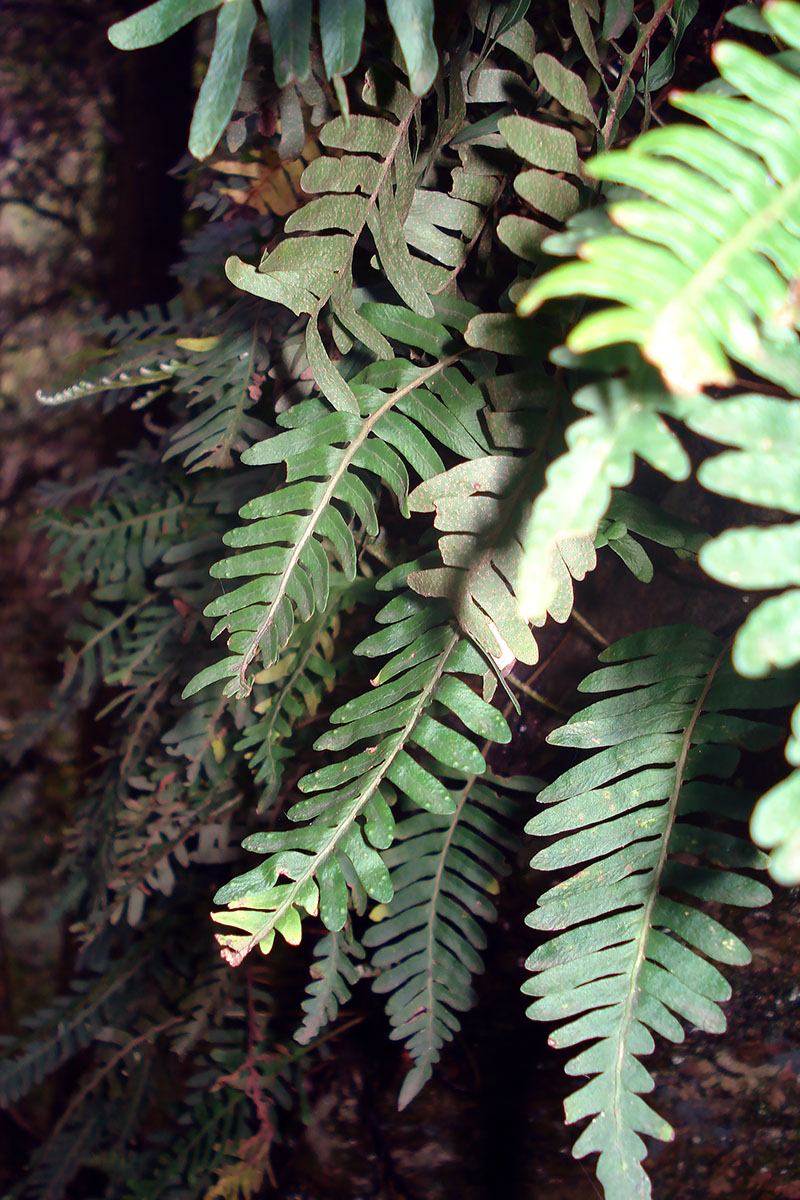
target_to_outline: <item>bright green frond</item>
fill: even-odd
[[[552,297],[583,294],[614,301],[621,307],[601,309],[581,319],[567,342],[578,353],[617,343],[634,342],[659,369],[674,392],[690,394],[708,384],[730,385],[736,377],[730,359],[785,386],[800,387],[800,353],[795,332],[796,314],[791,298],[792,282],[800,272],[796,214],[800,200],[800,133],[786,114],[794,96],[800,98],[800,80],[791,71],[746,46],[722,42],[714,50],[721,76],[735,88],[737,95],[678,94],[673,103],[705,123],[706,127],[672,125],[643,134],[627,150],[610,153],[592,161],[588,169],[595,178],[630,185],[646,197],[612,204],[609,213],[622,232],[614,236],[590,238],[580,246],[581,262],[562,266],[534,282],[520,303],[519,312],[528,314]],[[763,16],[798,49],[789,3],[767,5]]]

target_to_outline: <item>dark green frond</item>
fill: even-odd
[[[305,1015],[294,1035],[296,1041],[304,1046],[316,1038],[325,1026],[336,1019],[340,1008],[350,999],[351,989],[359,979],[359,968],[357,963],[364,959],[364,949],[353,939],[352,932],[346,927],[340,931],[329,933],[318,942],[314,953],[315,959],[311,967],[311,979],[306,988],[308,998],[301,1002]]]
[[[474,777],[455,793],[455,811],[449,815],[420,812],[398,823],[394,844],[385,856],[395,894],[392,901],[371,914],[379,922],[364,935],[364,946],[374,949],[370,962],[377,973],[372,987],[380,994],[388,993],[387,1008],[394,1040],[404,1040],[415,1065],[404,1080],[398,1102],[399,1109],[405,1108],[423,1088],[439,1058],[442,1045],[461,1029],[458,1014],[469,1010],[476,1000],[470,977],[483,969],[481,953],[487,943],[481,923],[496,918],[491,896],[497,891],[498,879],[507,872],[504,852],[511,843],[509,826],[516,814],[516,803],[499,789],[480,783]],[[495,739],[505,740],[499,712]]]
[[[746,841],[727,832],[726,821],[747,819],[754,798],[725,782],[735,768],[739,746],[758,748],[775,743],[777,728],[728,713],[746,697],[730,687],[731,672],[724,667],[728,650],[715,637],[695,627],[673,627],[632,635],[600,654],[606,666],[583,681],[582,691],[617,693],[584,709],[548,738],[553,744],[595,751],[538,794],[546,809],[529,822],[527,832],[556,839],[535,855],[531,866],[542,871],[578,867],[578,872],[543,893],[527,924],[557,934],[532,953],[526,965],[535,975],[522,990],[538,998],[527,1011],[534,1020],[566,1020],[549,1038],[554,1047],[593,1043],[567,1064],[567,1074],[595,1077],[565,1102],[567,1122],[593,1117],[574,1147],[575,1157],[599,1151],[598,1173],[608,1198],[650,1196],[650,1184],[640,1164],[646,1153],[640,1134],[669,1140],[673,1131],[640,1097],[654,1088],[652,1078],[638,1060],[654,1048],[651,1030],[679,1042],[685,1037],[679,1017],[710,1033],[723,1031],[726,1021],[718,1003],[730,997],[730,985],[708,959],[730,964],[746,963],[750,957],[742,942],[698,906],[698,900],[757,906],[770,900],[769,889],[738,869],[764,868],[766,859]]]

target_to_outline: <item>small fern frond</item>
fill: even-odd
[[[264,255],[257,269],[232,256],[225,267],[228,277],[238,288],[285,306],[298,315],[307,313],[306,352],[317,385],[335,409],[358,413],[358,404],[349,384],[324,347],[319,328],[321,313],[330,304],[332,334],[338,349],[345,354],[356,341],[378,360],[392,358],[391,344],[363,308],[355,308],[352,259],[367,231],[372,235],[382,273],[408,308],[423,318],[434,318],[435,310],[430,295],[443,292],[465,260],[483,224],[486,210],[498,195],[499,183],[485,168],[455,169],[449,195],[416,186],[417,175],[411,153],[410,130],[418,106],[409,92],[397,84],[387,107],[388,116],[358,115],[333,120],[321,131],[320,142],[337,153],[315,159],[305,170],[300,184],[314,198],[289,217],[281,243]],[[364,92],[365,103],[375,105],[377,97],[374,83],[368,79]]]
[[[710,491],[773,510],[800,516],[800,412],[797,401],[750,394],[713,402],[701,396],[692,402],[686,424],[702,435],[732,448],[704,461],[697,471],[698,479]],[[699,565],[716,580],[743,589],[782,589],[751,610],[736,636],[733,649],[733,665],[744,677],[762,678],[776,668],[788,668],[800,662],[800,522],[773,523],[729,529],[702,547]],[[762,797],[754,813],[752,827],[754,841],[772,851],[770,870],[776,881],[790,886],[800,882],[800,770],[796,770]],[[785,753],[791,766],[800,767],[797,738],[800,707],[793,717],[794,732]]]
[[[265,254],[257,270],[233,256],[226,264],[226,274],[234,285],[264,299],[284,305],[297,314],[307,313],[306,350],[317,384],[336,409],[358,413],[358,406],[350,388],[326,352],[318,328],[319,317],[327,303],[343,328],[378,357],[392,357],[390,348],[384,337],[356,312],[353,303],[353,253],[367,227],[374,236],[383,268],[403,300],[420,315],[433,317],[433,308],[412,261],[402,231],[413,193],[413,168],[408,134],[417,106],[409,92],[397,85],[393,106],[398,119],[362,115],[332,120],[320,133],[320,143],[343,154],[318,158],[305,169],[301,182],[304,191],[316,197],[287,220],[286,235],[276,248]],[[372,90],[368,84],[367,95],[373,99]]]
[[[215,564],[211,575],[222,580],[250,577],[248,582],[218,596],[205,608],[205,615],[218,618],[211,637],[228,630],[228,657],[195,677],[185,689],[185,697],[215,681],[230,677],[225,693],[245,697],[253,687],[248,668],[259,653],[267,667],[274,663],[291,636],[296,612],[303,622],[327,606],[330,589],[330,554],[338,561],[347,580],[355,579],[357,550],[351,526],[353,514],[370,537],[379,531],[372,476],[386,484],[407,513],[408,467],[425,478],[444,466],[431,438],[471,459],[483,454],[486,443],[476,417],[482,392],[455,367],[465,352],[457,351],[426,368],[402,359],[369,365],[352,382],[361,414],[332,410],[321,400],[302,401],[277,419],[286,431],[253,447],[242,456],[246,464],[262,466],[286,462],[286,487],[249,501],[238,514],[252,523],[232,531],[222,540],[234,548],[256,547]],[[441,352],[452,340],[444,324],[422,321],[404,310],[375,304],[373,314],[392,337],[401,329],[409,344],[423,344],[426,350]],[[372,488],[365,483],[361,472],[366,472]]]
[[[731,386],[736,378],[730,359],[796,392],[800,387],[800,362],[792,281],[800,274],[800,245],[796,215],[800,193],[800,134],[787,115],[787,105],[800,104],[800,79],[792,70],[744,45],[721,41],[712,52],[721,76],[738,94],[680,93],[671,98],[674,105],[704,122],[706,127],[674,125],[644,133],[624,151],[615,151],[592,161],[587,169],[592,176],[637,188],[645,197],[612,203],[609,212],[622,233],[587,240],[579,250],[583,262],[563,265],[534,282],[518,307],[525,316],[552,297],[587,294],[618,303],[582,318],[566,342],[577,353],[625,342],[634,342],[659,369],[674,392],[690,394],[709,384]],[[800,50],[800,9],[788,0],[777,0],[763,8],[763,17],[774,34]]]
[[[139,954],[122,961],[99,980],[74,982],[72,995],[58,997],[26,1019],[26,1025],[34,1031],[29,1038],[21,1038],[6,1048],[0,1062],[0,1106],[5,1107],[22,1097],[71,1057],[90,1043],[102,1028],[109,1024],[120,1002],[120,995],[143,967],[143,957]]]
[[[255,442],[267,436],[267,426],[249,412],[261,398],[261,386],[266,375],[269,358],[264,339],[265,332],[251,304],[235,304],[226,318],[213,323],[213,335],[206,338],[180,340],[184,351],[194,349],[187,357],[186,365],[176,381],[178,390],[189,395],[188,408],[204,405],[197,415],[178,426],[171,435],[170,444],[163,456],[164,461],[181,455],[187,473],[211,467],[228,469],[233,465],[233,453],[240,454]]]
[[[374,678],[372,690],[340,707],[331,717],[332,729],[314,743],[317,750],[339,751],[359,746],[355,753],[321,768],[299,781],[300,792],[311,794],[288,811],[291,820],[310,823],[284,832],[254,834],[245,841],[245,848],[270,855],[265,863],[228,884],[215,897],[232,911],[212,913],[217,922],[247,930],[244,934],[217,934],[224,956],[235,966],[257,945],[267,954],[277,929],[291,944],[301,940],[301,909],[320,916],[329,931],[341,930],[347,918],[349,888],[356,906],[362,909],[368,895],[382,904],[392,899],[392,884],[379,850],[388,849],[394,834],[394,787],[427,812],[452,813],[456,800],[434,771],[484,773],[485,761],[470,739],[425,711],[435,702],[456,715],[473,733],[490,738],[498,720],[496,712],[456,676],[462,673],[485,675],[486,661],[447,624],[447,609],[401,591],[377,615],[378,624],[387,626],[361,643],[356,652],[368,655],[393,655]]]
[[[307,998],[301,1003],[305,1015],[294,1035],[295,1040],[302,1045],[306,1045],[319,1035],[323,1028],[336,1019],[339,1010],[351,997],[351,989],[359,980],[359,968],[356,964],[364,959],[364,949],[353,937],[352,932],[347,926],[342,930],[326,934],[316,945],[311,970],[311,979],[306,988]]]
[[[195,520],[193,500],[185,488],[171,481],[145,487],[143,478],[124,482],[107,501],[94,503],[90,510],[72,509],[65,513],[46,511],[40,521],[47,529],[52,556],[58,559],[64,590],[72,592],[82,581],[91,584],[96,598],[110,600],[139,597],[145,576],[182,534],[187,519]]]
[[[522,989],[538,998],[527,1011],[531,1019],[569,1019],[549,1039],[557,1047],[594,1043],[567,1064],[567,1074],[595,1076],[565,1103],[567,1122],[593,1117],[573,1149],[576,1157],[599,1151],[598,1175],[610,1200],[650,1196],[650,1184],[640,1164],[646,1153],[640,1134],[669,1140],[672,1130],[640,1097],[655,1085],[638,1058],[653,1052],[652,1030],[680,1043],[685,1035],[678,1016],[709,1032],[722,1032],[726,1022],[718,1003],[731,996],[729,984],[708,959],[735,965],[750,961],[744,944],[687,898],[757,906],[771,898],[766,886],[730,868],[764,868],[766,857],[725,828],[727,821],[747,821],[753,797],[725,782],[736,768],[739,746],[757,750],[776,742],[778,728],[730,714],[732,707],[759,708],[782,702],[761,685],[738,680],[726,660],[728,650],[713,635],[695,627],[670,627],[632,635],[600,654],[606,666],[585,679],[580,690],[617,692],[578,713],[548,739],[552,744],[596,751],[538,794],[547,808],[528,823],[527,832],[557,839],[533,858],[532,866],[543,871],[580,866],[578,872],[544,893],[527,923],[535,929],[560,932],[533,952],[526,965],[536,974]]]
[[[142,406],[163,392],[181,372],[185,360],[177,341],[184,325],[182,306],[176,301],[167,307],[150,306],[143,310],[113,317],[89,330],[111,340],[110,350],[100,352],[96,363],[84,371],[79,380],[52,393],[38,389],[35,399],[48,407],[69,403],[94,395],[118,392],[126,396],[132,390],[146,388],[146,392],[138,394],[137,403]]]
[[[460,1030],[459,1014],[467,1011],[476,1003],[471,977],[483,970],[481,955],[487,941],[481,922],[494,920],[496,913],[490,898],[498,889],[498,881],[507,871],[504,853],[512,845],[508,827],[516,813],[516,804],[498,787],[488,786],[472,778],[455,794],[456,808],[450,816],[420,812],[398,823],[394,843],[385,856],[394,889],[393,900],[370,914],[378,923],[366,932],[363,945],[373,949],[370,965],[378,971],[372,987],[380,994],[390,993],[386,1007],[392,1026],[391,1039],[404,1041],[415,1064],[402,1085],[397,1105],[402,1111],[417,1095],[431,1076],[443,1045]],[[510,731],[498,711],[493,736],[499,742],[510,740]]]

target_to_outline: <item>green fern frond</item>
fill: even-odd
[[[72,984],[72,994],[58,997],[27,1018],[25,1023],[34,1032],[28,1037],[19,1038],[6,1047],[0,1062],[0,1106],[5,1107],[22,1097],[71,1057],[90,1044],[100,1030],[109,1023],[121,1001],[120,996],[143,967],[144,959],[141,953],[134,953],[113,967],[99,980],[77,981]]]
[[[487,942],[481,922],[495,920],[495,909],[489,897],[497,891],[498,879],[507,872],[504,852],[512,845],[508,827],[516,812],[516,804],[499,788],[480,783],[473,777],[455,795],[456,811],[443,816],[421,811],[397,824],[394,843],[385,856],[395,894],[390,904],[374,909],[371,917],[379,923],[366,932],[363,945],[373,949],[370,965],[378,971],[372,987],[380,994],[390,993],[386,1007],[392,1026],[391,1039],[405,1041],[414,1063],[401,1088],[397,1106],[402,1110],[415,1098],[430,1077],[443,1045],[461,1028],[458,1014],[468,1011],[476,1002],[471,977],[483,969],[481,954]],[[510,741],[510,732],[499,712],[495,712],[494,740]]]
[[[527,315],[551,297],[586,294],[619,303],[582,318],[566,342],[576,353],[626,342],[634,342],[659,369],[674,392],[690,394],[708,384],[731,385],[736,378],[731,359],[793,391],[800,388],[800,352],[796,335],[797,315],[792,299],[792,282],[800,273],[800,244],[796,214],[800,197],[800,133],[787,116],[787,105],[800,102],[800,79],[792,71],[742,45],[724,41],[716,45],[713,56],[721,74],[742,95],[678,94],[671,101],[707,126],[670,126],[641,135],[629,148],[595,159],[587,169],[596,178],[626,184],[641,191],[645,197],[611,204],[610,215],[623,232],[586,241],[579,250],[584,262],[563,265],[535,282],[520,303],[519,312]],[[762,11],[774,34],[800,49],[800,21],[796,4],[775,0]]]
[[[499,183],[485,166],[455,169],[450,194],[417,186],[417,173],[411,154],[410,132],[417,106],[410,93],[397,85],[387,105],[388,116],[356,115],[347,120],[336,118],[320,132],[321,144],[338,153],[316,159],[305,169],[300,184],[313,198],[288,219],[280,245],[265,254],[257,269],[232,256],[225,268],[231,283],[255,295],[284,305],[297,314],[307,313],[306,352],[317,385],[336,409],[357,413],[359,407],[350,386],[325,349],[319,330],[320,315],[329,303],[335,343],[345,354],[356,341],[377,359],[392,358],[391,344],[363,308],[355,308],[352,258],[367,232],[372,235],[381,271],[408,308],[423,318],[435,317],[431,295],[443,292],[463,264],[485,220],[485,213],[498,194]],[[376,104],[375,84],[368,79],[364,92],[365,103]]]
[[[41,520],[48,532],[52,556],[58,559],[64,590],[71,591],[81,582],[91,583],[96,598],[115,600],[138,596],[146,574],[176,541],[189,517],[196,519],[192,499],[185,489],[172,482],[159,486],[143,487],[143,479],[133,480],[130,488],[124,486],[103,503],[95,503],[90,510],[74,509],[64,514],[53,511],[46,512]]]
[[[486,661],[447,624],[447,610],[404,591],[395,596],[376,617],[385,627],[362,642],[356,652],[368,655],[393,655],[374,678],[372,690],[340,707],[331,717],[332,729],[316,741],[315,749],[338,751],[360,746],[356,753],[321,768],[299,781],[300,791],[311,795],[288,811],[291,820],[310,823],[290,831],[251,835],[244,843],[246,849],[271,854],[265,863],[225,886],[215,898],[233,911],[212,913],[215,920],[247,932],[217,935],[224,956],[235,966],[257,945],[267,954],[277,929],[292,944],[301,940],[301,908],[314,916],[318,910],[328,930],[341,930],[347,918],[349,888],[357,907],[362,907],[367,895],[384,904],[392,898],[392,885],[380,851],[390,846],[394,832],[393,802],[396,788],[422,809],[443,815],[455,809],[454,796],[433,771],[483,773],[486,761],[470,739],[425,711],[436,701],[480,737],[493,737],[498,714],[457,676],[463,673],[484,676]]]
[[[246,464],[262,466],[286,462],[286,487],[249,501],[238,514],[253,523],[232,531],[223,540],[233,548],[257,547],[217,563],[211,573],[218,579],[250,577],[248,582],[215,598],[205,609],[205,615],[218,618],[212,637],[227,629],[229,657],[195,677],[185,689],[185,696],[228,676],[226,695],[245,696],[253,686],[247,672],[258,653],[266,666],[273,664],[293,633],[295,610],[303,621],[327,607],[330,588],[329,553],[338,561],[348,581],[356,577],[357,547],[350,525],[352,512],[370,537],[378,533],[374,491],[363,481],[362,470],[386,484],[407,513],[408,466],[424,478],[444,468],[431,437],[467,458],[482,455],[486,443],[475,414],[481,402],[481,391],[455,367],[464,352],[458,350],[426,368],[402,359],[367,366],[352,382],[361,414],[330,410],[325,402],[310,398],[277,418],[286,431],[253,447],[242,458]],[[453,341],[444,324],[422,321],[403,309],[374,305],[370,313],[393,337],[401,328],[408,343],[441,352]]]
[[[353,937],[352,931],[346,926],[343,930],[329,933],[317,943],[311,968],[311,979],[306,988],[307,998],[301,1003],[305,1015],[294,1035],[295,1040],[302,1045],[306,1045],[319,1035],[325,1026],[336,1019],[341,1006],[347,1003],[351,996],[351,989],[359,979],[359,968],[356,964],[364,959],[364,949]]]
[[[535,499],[524,538],[524,554],[521,558],[517,588],[521,611],[534,618],[548,607],[560,581],[551,568],[553,548],[565,538],[595,537],[600,520],[606,515],[613,488],[625,486],[632,481],[636,455],[673,480],[687,479],[691,471],[690,460],[663,417],[682,414],[682,403],[665,389],[659,375],[634,352],[627,357],[628,372],[581,388],[574,396],[574,403],[592,414],[572,424],[566,431],[567,452],[551,463],[546,472],[546,485]]]
[[[117,685],[129,692],[135,691],[141,682],[147,690],[155,674],[164,664],[164,656],[179,632],[181,623],[178,613],[171,605],[155,603],[155,599],[151,594],[127,606],[119,613],[107,607],[87,602],[82,606],[82,618],[71,625],[68,634],[72,643],[65,654],[65,668],[61,686],[62,691],[75,688],[82,702],[86,702],[100,684]],[[112,708],[124,702],[125,696],[122,692],[112,703]],[[166,669],[175,671],[171,661],[167,660]]]
[[[185,357],[178,343],[185,322],[182,307],[177,301],[168,306],[152,306],[104,321],[90,331],[110,340],[112,346],[106,351],[99,352],[99,361],[83,373],[80,379],[50,394],[38,389],[35,397],[38,402],[50,406],[65,404],[93,395],[119,392],[126,397],[131,390],[146,389],[138,395],[136,403],[141,407],[162,393],[182,371]]]
[[[687,425],[700,434],[733,448],[703,461],[697,472],[701,484],[716,493],[770,509],[800,516],[800,412],[797,401],[757,395],[741,395],[723,402],[697,398],[688,410]],[[702,548],[699,563],[712,578],[742,589],[784,589],[763,601],[749,613],[734,641],[733,664],[746,677],[764,677],[776,668],[788,668],[800,662],[800,522],[730,528]],[[753,815],[752,832],[756,843],[773,851],[769,868],[775,880],[788,886],[800,882],[800,771],[796,770],[762,797]],[[796,729],[800,711],[796,709],[792,735],[785,752],[790,765],[800,766]]]
[[[188,408],[204,405],[197,416],[177,427],[171,435],[170,444],[163,456],[164,461],[180,455],[187,473],[211,467],[231,468],[234,453],[240,454],[269,433],[265,424],[249,412],[261,397],[261,385],[266,375],[269,358],[265,342],[265,333],[251,305],[233,305],[229,317],[213,322],[213,336],[194,340],[196,349],[187,356],[186,366],[177,380],[178,390],[189,395]],[[191,349],[193,339],[181,339],[184,352]]]
[[[632,635],[600,654],[607,666],[585,679],[580,690],[617,692],[578,713],[548,739],[552,744],[596,751],[538,794],[547,808],[528,823],[527,832],[557,839],[533,858],[532,866],[543,871],[581,866],[578,872],[543,894],[527,923],[536,929],[560,932],[533,952],[526,966],[537,974],[522,989],[538,998],[527,1011],[534,1020],[571,1019],[550,1037],[552,1046],[570,1046],[589,1040],[594,1043],[567,1064],[567,1074],[595,1076],[565,1103],[567,1122],[593,1117],[573,1149],[576,1157],[600,1151],[598,1174],[609,1200],[650,1196],[650,1184],[640,1164],[646,1151],[639,1134],[671,1139],[671,1128],[639,1097],[653,1088],[653,1079],[638,1060],[654,1049],[650,1029],[680,1043],[685,1035],[678,1016],[709,1032],[722,1032],[726,1023],[718,1003],[731,996],[728,983],[708,958],[733,965],[750,961],[744,944],[687,898],[757,906],[771,898],[766,886],[730,868],[764,868],[767,859],[746,840],[730,835],[718,821],[747,820],[754,797],[725,782],[737,767],[739,745],[756,750],[775,743],[778,728],[730,714],[730,708],[770,706],[776,699],[737,678],[725,662],[728,651],[713,635],[694,627],[673,627]]]

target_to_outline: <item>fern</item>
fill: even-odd
[[[743,589],[786,589],[763,601],[748,615],[733,643],[733,665],[746,677],[764,677],[774,669],[795,666],[800,658],[800,530],[797,522],[759,526],[729,529],[702,547],[699,565],[715,579]],[[690,427],[704,436],[735,447],[703,462],[697,474],[701,483],[714,492],[768,508],[776,508],[795,515],[800,514],[800,494],[797,451],[800,419],[795,402],[757,395],[743,395],[720,403],[697,398],[686,417]],[[800,881],[800,816],[800,772],[796,770],[762,797],[753,816],[752,832],[756,843],[774,851],[769,870],[778,882],[791,885]],[[796,730],[785,751],[790,764],[798,767],[796,728],[800,713],[797,707],[793,721]]]
[[[357,651],[368,655],[394,653],[375,678],[373,690],[349,702],[331,715],[332,729],[315,743],[316,748],[339,751],[361,743],[363,748],[341,761],[322,767],[299,782],[302,793],[319,793],[295,804],[289,812],[290,819],[311,823],[290,831],[251,835],[243,844],[252,851],[271,854],[265,863],[225,886],[215,898],[230,909],[212,914],[215,920],[247,932],[216,935],[226,958],[236,965],[257,945],[267,954],[277,931],[293,944],[301,938],[301,911],[320,915],[327,928],[335,932],[346,924],[349,889],[357,906],[363,906],[365,894],[384,904],[392,898],[392,884],[379,850],[388,848],[394,833],[394,821],[389,802],[394,800],[393,785],[417,805],[433,813],[451,813],[457,805],[451,793],[411,750],[413,746],[446,769],[483,773],[485,760],[469,739],[425,712],[434,700],[456,714],[467,727],[483,736],[492,736],[496,713],[455,675],[462,672],[484,675],[485,661],[447,625],[446,614],[438,606],[424,605],[410,593],[401,592],[378,613],[377,622],[388,627],[362,642]],[[291,882],[278,883],[283,875]]]
[[[645,197],[613,203],[608,211],[623,233],[588,240],[579,251],[586,262],[563,265],[534,283],[520,304],[520,313],[530,313],[548,298],[583,293],[617,301],[619,308],[604,308],[581,319],[567,340],[576,353],[633,341],[661,371],[668,385],[677,393],[691,393],[707,384],[729,385],[736,380],[731,358],[769,379],[796,390],[800,384],[800,360],[789,284],[800,271],[795,213],[800,192],[800,144],[796,127],[785,119],[787,101],[800,101],[800,82],[793,72],[743,45],[722,42],[715,49],[715,60],[723,78],[743,95],[675,94],[673,103],[710,127],[673,126],[643,134],[631,150],[614,152],[593,161],[587,168],[594,177],[636,187]],[[770,29],[796,49],[800,48],[800,22],[795,4],[779,0],[763,9]]]
[[[548,739],[554,744],[596,751],[538,794],[547,808],[528,823],[527,832],[558,839],[535,855],[531,866],[541,870],[589,864],[542,895],[527,924],[546,931],[565,930],[533,952],[526,966],[537,974],[522,990],[538,998],[527,1011],[533,1019],[571,1019],[550,1037],[557,1047],[594,1042],[566,1065],[568,1074],[595,1076],[565,1103],[567,1122],[593,1117],[574,1147],[575,1157],[599,1151],[598,1173],[607,1197],[650,1196],[650,1185],[640,1164],[646,1152],[640,1134],[669,1140],[671,1128],[639,1097],[653,1088],[653,1079],[638,1060],[653,1050],[652,1030],[679,1042],[684,1038],[680,1017],[709,1032],[722,1032],[726,1023],[718,1002],[730,997],[730,986],[708,959],[731,964],[747,963],[749,956],[741,941],[685,898],[758,906],[770,900],[767,887],[730,867],[764,867],[767,860],[746,841],[721,831],[718,819],[747,821],[753,798],[724,782],[736,768],[739,747],[762,749],[780,735],[775,727],[728,713],[740,704],[763,707],[775,700],[763,688],[753,693],[725,667],[728,649],[709,633],[692,627],[675,627],[631,635],[599,656],[607,666],[584,680],[581,690],[618,692],[584,709]],[[710,861],[710,866],[696,864],[695,855]]]
[[[93,1041],[121,1006],[121,993],[144,967],[147,957],[135,952],[99,980],[75,982],[71,994],[57,997],[28,1018],[26,1024],[34,1031],[29,1037],[14,1040],[4,1051],[0,1064],[0,1104],[5,1107],[27,1093],[61,1065]]]
[[[473,777],[455,794],[455,812],[442,816],[423,811],[405,819],[396,828],[394,846],[385,854],[395,895],[389,904],[374,909],[371,915],[379,923],[364,936],[364,946],[373,949],[371,964],[377,973],[373,986],[377,993],[389,993],[386,1009],[393,1027],[391,1038],[404,1040],[415,1064],[402,1085],[397,1106],[402,1110],[416,1097],[432,1074],[442,1046],[461,1028],[457,1014],[466,1011],[476,1003],[470,977],[483,969],[480,953],[487,941],[478,920],[494,920],[495,912],[487,897],[497,890],[499,877],[507,872],[503,851],[512,844],[507,827],[515,815],[515,803],[499,788],[481,784]],[[510,740],[510,731],[499,713],[495,713],[493,736],[499,742]]]
[[[256,445],[242,457],[247,464],[262,466],[286,462],[286,486],[247,503],[238,514],[255,522],[229,533],[224,540],[233,547],[257,547],[216,564],[211,573],[222,580],[255,575],[250,581],[214,599],[205,609],[206,615],[219,618],[211,636],[229,630],[228,657],[194,678],[184,691],[185,697],[225,677],[233,677],[225,689],[228,695],[245,696],[252,687],[247,671],[259,652],[266,666],[273,664],[293,633],[295,610],[304,621],[327,606],[330,589],[329,552],[338,559],[347,580],[354,580],[358,549],[349,523],[352,512],[370,536],[378,533],[375,499],[359,472],[364,471],[388,484],[403,510],[407,510],[408,464],[424,477],[442,469],[442,461],[429,436],[472,458],[480,455],[485,444],[474,414],[481,396],[454,366],[462,355],[457,351],[429,367],[418,367],[405,360],[367,367],[353,381],[363,415],[330,410],[324,402],[312,399],[296,405],[277,419],[287,431]],[[375,316],[391,334],[401,326],[410,342],[443,353],[451,339],[445,325],[427,321],[422,329],[412,315],[390,307]]]
[[[283,304],[297,314],[308,313],[304,347],[317,385],[334,407],[342,412],[360,411],[353,390],[326,350],[319,332],[319,316],[329,303],[333,319],[332,330],[338,348],[346,353],[355,339],[377,358],[390,358],[393,352],[384,334],[353,302],[353,265],[355,251],[367,229],[374,240],[382,272],[408,307],[422,317],[434,318],[435,309],[428,292],[440,292],[461,265],[482,222],[482,205],[490,204],[497,188],[481,173],[471,188],[463,170],[454,174],[453,195],[443,196],[416,188],[409,134],[417,108],[412,95],[398,84],[387,105],[392,117],[365,115],[334,119],[319,134],[322,145],[342,153],[318,158],[304,170],[300,186],[315,198],[288,219],[280,245],[263,256],[257,270],[233,256],[225,267],[231,283],[264,299]],[[409,252],[415,244],[444,267],[432,272],[430,264]],[[368,80],[363,97],[367,104],[377,104],[376,84]],[[445,236],[433,223],[455,229],[463,237]]]
[[[337,1018],[340,1007],[350,999],[352,989],[359,977],[359,963],[364,957],[363,947],[353,939],[352,932],[346,928],[342,930],[326,934],[315,947],[315,960],[311,968],[311,979],[307,987],[307,998],[301,1003],[305,1015],[294,1035],[296,1041],[302,1045],[306,1045],[319,1035],[322,1029]]]
[[[600,1152],[599,1174],[613,1200],[649,1195],[642,1137],[670,1132],[643,1098],[654,1084],[643,1063],[657,1031],[680,1040],[685,1022],[720,1031],[729,987],[715,963],[745,963],[748,953],[704,902],[761,903],[768,895],[750,868],[798,880],[798,769],[759,800],[734,782],[740,752],[775,744],[783,732],[757,716],[797,701],[797,421],[797,136],[787,116],[797,95],[798,8],[779,0],[745,14],[744,26],[793,47],[772,57],[722,44],[722,79],[679,103],[705,125],[669,125],[656,93],[669,81],[698,0],[572,0],[563,8],[478,0],[448,25],[429,0],[268,0],[207,0],[159,0],[113,28],[116,45],[148,45],[213,11],[218,31],[192,125],[191,151],[208,157],[227,127],[226,151],[187,173],[194,212],[187,262],[175,269],[194,318],[177,303],[106,321],[76,383],[41,399],[54,406],[83,398],[144,413],[139,444],[92,478],[47,484],[40,497],[72,624],[65,676],[49,711],[10,731],[16,761],[79,708],[100,720],[93,768],[80,757],[81,802],[69,802],[51,920],[67,915],[80,954],[70,996],[49,1003],[3,1054],[0,1077],[11,1102],[71,1058],[76,1082],[12,1196],[61,1195],[80,1189],[169,1200],[253,1195],[267,1188],[281,1108],[309,1091],[296,1077],[346,1025],[334,1024],[362,976],[385,1001],[393,1039],[408,1051],[400,1107],[417,1097],[474,999],[495,896],[515,845],[516,793],[530,811],[533,779],[499,777],[486,761],[512,737],[505,715],[557,653],[560,700],[579,646],[544,623],[568,621],[580,583],[608,547],[625,563],[602,625],[631,631],[640,623],[637,579],[664,605],[662,566],[705,623],[719,628],[718,583],[768,592],[729,644],[694,626],[638,633],[611,648],[583,690],[612,691],[551,736],[552,746],[593,752],[543,789],[529,830],[548,839],[533,868],[562,871],[529,920],[549,938],[530,956],[532,1016],[559,1022],[554,1045],[589,1045],[568,1066],[585,1084],[566,1104],[569,1120],[591,1119],[575,1152]],[[762,524],[730,507],[712,536],[665,511],[680,508],[695,461],[699,483],[731,501],[762,506]],[[299,941],[304,928],[315,944],[298,1026],[294,980],[279,957],[260,967],[249,951]],[[774,395],[700,396],[703,385],[737,383],[737,364],[772,381]],[[210,887],[229,877],[213,913],[223,960],[210,965],[202,936]],[[13,978],[27,972],[31,928],[9,945]],[[798,708],[785,753],[800,768]],[[750,831],[771,859],[735,833],[757,804]],[[543,274],[547,254],[585,258]],[[517,660],[537,669],[531,679],[504,678]],[[499,682],[510,694],[504,715],[491,705]],[[205,616],[228,648],[206,645]],[[654,468],[632,492],[637,458]],[[274,1030],[296,1029],[294,1048],[276,1042]],[[277,90],[261,86],[264,52]],[[521,713],[519,740],[540,715]],[[244,76],[253,37],[259,68]],[[72,739],[56,734],[56,764]],[[376,658],[369,684],[355,668]]]

